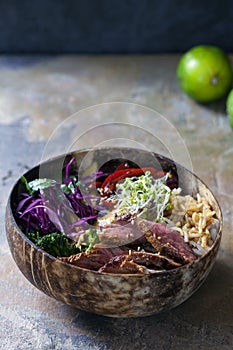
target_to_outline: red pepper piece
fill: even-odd
[[[103,192],[103,194],[111,194],[112,192],[115,188],[115,186],[118,181],[127,177],[130,177],[130,173],[132,169],[128,168],[130,169],[125,169],[117,170],[108,176],[104,181],[101,187]],[[140,168],[139,170],[141,170]]]
[[[103,196],[107,196],[111,194],[116,188],[116,184],[121,180],[125,179],[127,177],[136,177],[145,174],[145,172],[150,171],[151,175],[155,178],[158,178],[163,176],[167,173],[166,172],[160,171],[154,168],[150,167],[147,167],[143,168],[131,168],[119,170],[117,170],[108,176],[104,181],[101,187]]]
[[[122,170],[130,168],[128,162],[127,161],[122,163],[115,169],[117,170],[115,171]]]

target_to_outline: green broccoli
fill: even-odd
[[[79,246],[75,243],[69,243],[67,237],[62,234],[57,232],[49,234],[42,236],[37,232],[31,232],[27,234],[28,238],[39,247],[51,255],[55,257],[68,257],[75,254],[91,250],[95,244],[99,242],[97,231],[94,229],[90,228],[85,235],[81,246]]]
[[[38,231],[34,232],[28,232],[27,234],[27,238],[28,236],[29,240],[36,244],[37,244],[38,240],[40,237],[40,235]]]
[[[67,257],[74,254],[75,254],[81,251],[74,245],[76,244],[71,244],[69,243],[67,238],[61,233],[59,233],[55,232],[55,233],[48,234],[40,237],[38,233],[30,233],[28,234],[28,238],[39,247],[51,255],[55,257]]]

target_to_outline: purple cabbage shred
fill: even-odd
[[[71,176],[69,173],[70,167],[74,160],[73,157],[68,163],[65,168],[64,180],[61,184],[57,181],[47,188],[44,188],[33,193],[34,194],[23,193],[22,198],[18,204],[16,211],[19,222],[26,234],[30,232],[38,232],[42,235],[44,235],[55,232],[60,232],[73,239],[79,236],[88,225],[92,225],[98,215],[98,211],[101,210],[101,205],[98,204],[98,196],[88,195],[88,186],[99,177],[103,176],[102,172],[98,171],[85,178],[78,182],[76,176]]]

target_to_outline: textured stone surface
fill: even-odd
[[[233,256],[233,202],[232,179],[233,136],[226,119],[224,101],[207,106],[198,105],[182,94],[177,85],[175,72],[179,56],[100,56],[12,57],[0,56],[1,85],[0,90],[0,187],[1,191],[0,206],[0,313],[1,325],[0,334],[1,340],[0,349],[63,349],[96,349],[100,350],[119,349],[136,349],[163,348],[214,349],[231,349],[233,341],[233,304],[232,300],[233,278],[232,260]],[[173,310],[156,316],[133,319],[111,319],[84,313],[55,301],[38,291],[25,279],[16,266],[10,254],[4,230],[4,211],[10,189],[20,174],[40,161],[45,145],[54,129],[66,118],[80,109],[94,104],[112,101],[122,101],[138,103],[155,109],[164,115],[176,128],[184,140],[190,153],[194,171],[206,182],[216,195],[222,208],[224,221],[223,238],[215,267],[202,287],[185,303]],[[163,140],[173,135],[164,133]],[[135,114],[135,124],[139,120]],[[153,118],[148,123],[153,126]]]

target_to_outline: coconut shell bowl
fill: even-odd
[[[215,262],[221,239],[222,225],[222,217],[220,208],[213,194],[203,182],[194,174],[182,166],[167,158],[149,151],[131,148],[115,148],[90,149],[77,151],[48,160],[31,169],[23,175],[29,182],[40,177],[56,179],[64,172],[68,163],[74,158],[71,168],[73,171],[86,173],[88,169],[101,169],[105,172],[110,172],[119,165],[122,160],[127,160],[141,167],[157,166],[164,171],[176,173],[178,184],[182,189],[182,194],[189,194],[195,197],[197,193],[207,200],[215,214],[215,218],[219,221],[219,225],[212,240],[212,244],[207,251],[190,262],[172,269],[159,269],[150,273],[116,273],[92,270],[72,264],[64,260],[54,257],[33,243],[24,232],[24,228],[20,224],[16,213],[18,204],[23,192],[25,192],[25,184],[19,179],[14,186],[9,198],[6,210],[6,231],[8,242],[13,259],[24,276],[37,288],[48,296],[80,310],[111,317],[139,317],[152,315],[176,307],[190,297],[202,284],[210,272]]]

